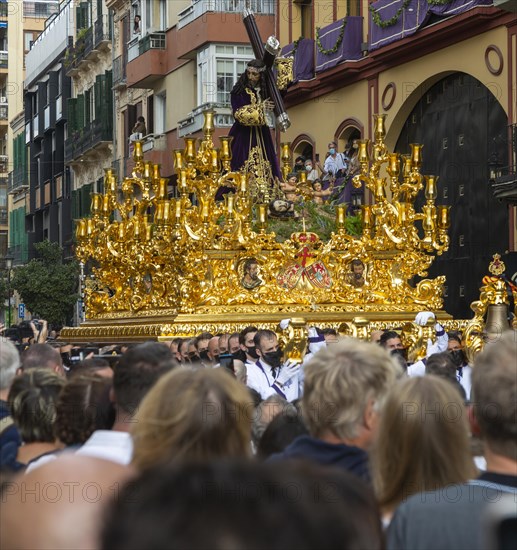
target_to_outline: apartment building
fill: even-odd
[[[72,256],[73,252],[71,202],[71,178],[70,171],[66,169],[64,154],[68,130],[67,125],[67,107],[71,92],[71,81],[63,66],[65,53],[75,34],[75,3],[69,2],[61,5],[59,12],[48,19],[44,30],[34,43],[26,56],[26,76],[24,84],[24,108],[25,142],[27,154],[28,184],[28,197],[26,201],[25,226],[28,236],[28,259],[34,256],[33,244],[47,239],[58,243],[64,248],[66,256]]]
[[[113,154],[113,103],[112,80],[112,19],[104,2],[100,1],[86,1],[75,4],[75,16],[76,20],[74,41],[67,48],[63,62],[65,74],[71,78],[72,88],[67,108],[67,133],[65,139],[65,163],[70,170],[71,184],[72,219],[80,219],[90,212],[90,196],[92,192],[102,192],[105,169],[112,168]]]
[[[215,136],[226,135],[233,122],[229,100],[230,89],[253,55],[242,20],[241,14],[246,2],[242,0],[204,0],[168,2],[164,0],[107,0],[107,6],[113,10],[114,23],[113,56],[113,84],[115,91],[116,132],[115,163],[120,175],[127,173],[131,165],[131,145],[129,138],[138,116],[144,116],[147,128],[144,144],[146,158],[161,165],[163,176],[174,176],[172,150],[183,146],[183,136],[201,136],[204,110],[215,109]],[[247,3],[254,9],[259,30],[265,39],[275,31],[276,0],[253,0]]]
[[[0,258],[6,255],[8,245],[9,253],[13,258],[13,265],[20,265],[28,261],[28,235],[26,225],[26,215],[28,211],[29,197],[28,193],[29,183],[27,137],[25,131],[24,106],[24,82],[26,70],[26,56],[44,28],[47,20],[60,9],[58,0],[34,0],[0,2],[0,25],[5,14],[7,28],[0,26],[0,36],[2,43],[0,54],[1,72],[7,68],[5,85],[0,85],[0,125],[1,129],[0,146],[4,161],[8,173],[7,188],[9,235],[8,242],[0,245]],[[2,134],[5,127],[7,134]],[[0,183],[0,198],[2,193]]]

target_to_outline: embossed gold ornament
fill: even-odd
[[[131,175],[118,183],[110,169],[105,173],[105,193],[92,195],[91,217],[76,222],[77,258],[91,268],[85,291],[86,325],[96,322],[104,326],[126,319],[169,327],[160,334],[182,334],[190,326],[190,333],[214,323],[240,325],[231,316],[253,316],[254,322],[269,327],[288,311],[320,326],[338,327],[356,317],[372,322],[390,315],[407,323],[422,309],[441,311],[444,276],[412,283],[416,276],[425,277],[435,255],[448,249],[449,206],[435,206],[438,178],[421,174],[422,146],[414,143],[408,156],[388,152],[385,143],[385,115],[374,116],[374,142],[360,140],[358,154],[362,171],[352,180],[355,186],[365,185],[373,197],[373,203],[362,207],[363,233],[355,239],[345,231],[345,208],[336,207],[336,229],[327,242],[321,241],[317,235],[294,228],[291,238],[280,244],[268,229],[267,204],[276,191],[259,183],[267,168],[262,165],[254,176],[230,171],[231,137],[221,138],[220,147],[215,147],[212,138],[214,132],[213,113],[207,112],[201,141],[186,137],[184,149],[173,152],[178,182],[178,195],[170,198],[167,191],[167,181],[161,178],[159,166],[145,161],[141,141],[134,144],[135,165]],[[248,258],[255,258],[260,268],[260,284],[253,288],[243,288],[242,264]],[[365,284],[358,288],[350,284],[350,264],[355,258],[364,264]],[[300,266],[300,278],[287,284],[281,276],[293,263]],[[282,169],[286,171],[292,159],[288,144],[283,144],[281,153]],[[233,189],[224,201],[215,201],[216,192],[222,185]],[[422,190],[426,201],[418,212],[414,200]],[[366,334],[366,324],[358,332]],[[181,324],[182,329],[174,329],[175,323]]]

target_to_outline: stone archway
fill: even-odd
[[[405,107],[399,111],[390,129],[392,143],[396,141],[395,151],[402,153],[408,152],[410,143],[424,143],[422,173],[439,175],[437,204],[451,205],[450,247],[448,252],[437,258],[429,272],[429,276],[446,275],[445,309],[458,318],[469,318],[473,315],[469,308],[470,303],[479,298],[479,288],[493,254],[497,252],[504,253],[508,247],[509,229],[509,218],[507,206],[495,199],[489,181],[488,160],[495,152],[502,164],[507,164],[507,116],[499,101],[483,83],[466,73],[450,73],[420,87],[420,98],[413,97],[407,98],[411,108]],[[396,139],[394,132],[398,126],[400,130]]]

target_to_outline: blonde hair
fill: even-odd
[[[138,411],[132,432],[134,441],[133,463],[140,469],[145,469],[174,460],[208,460],[216,458],[247,456],[250,452],[251,422],[253,415],[253,405],[247,389],[222,368],[193,370],[187,369],[177,369],[162,377],[145,397]]]
[[[65,384],[66,380],[48,368],[34,368],[22,373],[13,380],[8,397],[8,402],[12,417],[19,431],[24,443],[43,442],[55,442],[54,427],[56,416],[56,406],[59,395]]]
[[[353,339],[345,339],[319,351],[305,367],[305,382],[302,409],[306,424],[312,436],[319,437],[325,432],[329,431],[342,440],[355,438],[362,423],[365,410],[370,400],[374,400],[376,410],[380,409],[387,392],[402,372],[401,368],[384,349],[375,344]]]
[[[385,404],[378,428],[378,435],[372,451],[372,469],[374,484],[380,505],[388,512],[412,494],[436,489],[455,483],[461,483],[477,475],[470,451],[468,426],[466,410],[458,390],[448,381],[432,374],[422,377],[408,378],[396,384],[389,394]]]

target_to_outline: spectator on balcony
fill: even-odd
[[[135,35],[137,35],[141,33],[141,28],[140,23],[141,25],[141,19],[140,15],[136,14],[135,14],[134,18],[133,33]]]
[[[141,140],[146,134],[147,136],[147,131],[145,122],[145,118],[142,116],[137,117],[137,121],[133,127],[131,137],[130,135],[130,140],[133,141]]]

